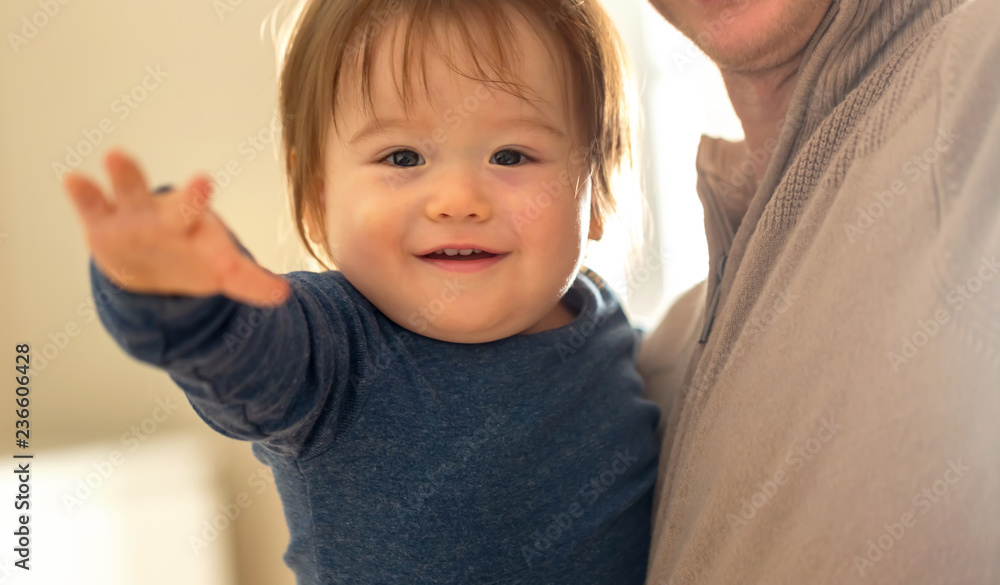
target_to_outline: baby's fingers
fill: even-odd
[[[172,191],[154,198],[162,219],[169,227],[177,233],[188,233],[197,224],[198,220],[207,208],[212,191],[211,179],[203,176],[193,178],[181,191]]]
[[[63,187],[69,196],[80,219],[86,227],[92,225],[112,213],[113,209],[99,188],[87,178],[70,172],[63,180]]]
[[[222,294],[232,299],[245,303],[262,307],[272,307],[282,304],[288,297],[290,293],[289,284],[283,278],[268,271],[242,254],[238,253],[234,256],[223,261],[222,272],[223,277],[222,286]]]
[[[135,208],[150,203],[151,197],[148,185],[142,172],[137,163],[128,155],[121,151],[111,150],[105,156],[104,163],[110,177],[116,202],[121,208]]]

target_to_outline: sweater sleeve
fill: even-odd
[[[252,306],[218,295],[208,297],[134,293],[115,286],[90,258],[92,290],[101,322],[124,351],[138,360],[163,369],[182,388],[196,412],[215,430],[234,439],[264,441],[272,448],[293,455],[302,450],[321,414],[333,418],[334,430],[350,418],[355,401],[347,383],[352,365],[348,323],[351,307],[346,294],[338,295],[338,286],[318,286],[310,280],[321,275],[299,271],[285,275],[292,292],[284,304],[271,309]],[[254,258],[242,245],[238,245],[248,257]]]

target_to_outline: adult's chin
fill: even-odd
[[[674,26],[690,39],[724,71],[739,73],[764,72],[783,65],[800,53],[814,33],[833,0],[651,0],[652,5]]]

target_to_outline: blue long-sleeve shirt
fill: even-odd
[[[337,271],[286,273],[293,294],[277,309],[261,309],[222,297],[136,294],[116,288],[90,260],[91,280],[101,322],[125,351],[141,361],[163,368],[183,390],[196,412],[214,429],[231,438],[252,441],[255,456],[272,468],[292,538],[284,558],[301,584],[340,583],[642,584],[645,575],[650,535],[652,488],[656,477],[658,408],[640,397],[641,380],[633,364],[638,339],[610,290],[593,273],[579,273],[563,301],[579,315],[572,324],[556,329],[479,344],[457,344],[420,336],[387,319]]]

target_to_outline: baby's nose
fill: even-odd
[[[484,221],[489,218],[492,212],[490,200],[484,188],[474,180],[451,180],[443,183],[432,193],[428,196],[426,210],[428,217],[435,221]]]

